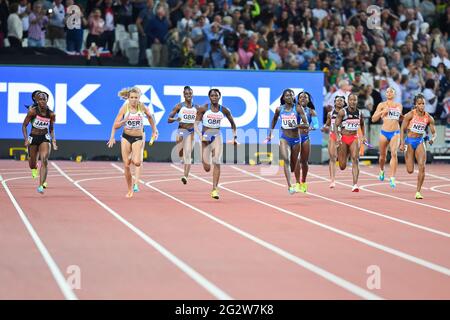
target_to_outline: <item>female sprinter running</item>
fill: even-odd
[[[194,127],[198,106],[192,103],[193,91],[189,86],[185,86],[183,92],[185,101],[177,104],[176,105],[168,116],[168,123],[179,122],[176,140],[177,145],[180,156],[183,156],[184,168],[184,174],[181,180],[183,184],[187,184],[189,174],[191,165],[191,156],[194,140]],[[176,113],[179,116],[175,117]]]
[[[377,122],[381,117],[383,120],[379,138],[379,165],[380,167],[379,180],[384,181],[384,169],[388,144],[391,152],[390,169],[390,186],[395,189],[395,177],[398,161],[397,154],[397,150],[399,146],[400,138],[400,127],[399,123],[402,112],[402,105],[394,101],[395,95],[396,93],[394,88],[390,87],[386,90],[387,101],[380,103],[372,117],[372,122]]]
[[[425,111],[425,97],[421,94],[417,94],[414,99],[414,104],[415,108],[404,116],[400,132],[400,150],[405,151],[405,159],[407,172],[410,174],[414,172],[414,161],[417,161],[419,169],[415,199],[422,199],[421,190],[425,177],[426,150],[423,140],[423,136],[425,133],[426,127],[429,126],[433,137],[429,140],[429,144],[432,145],[436,138],[436,132],[433,118]],[[408,130],[406,140],[404,140],[404,133],[406,129]]]
[[[124,89],[119,92],[120,97],[127,100],[120,109],[112,127],[110,139],[107,144],[110,149],[116,142],[114,137],[116,129],[124,126],[121,141],[121,152],[124,165],[125,176],[128,188],[128,192],[125,197],[131,198],[135,190],[138,191],[137,184],[139,180],[138,176],[140,172],[138,168],[141,166],[143,154],[143,146],[145,142],[144,131],[144,115],[146,116],[152,128],[152,137],[149,143],[151,145],[153,141],[157,138],[158,132],[152,116],[143,103],[139,102],[141,92],[139,88],[134,87],[130,89]],[[130,164],[133,163],[136,169],[136,178],[134,188],[133,185]]]
[[[341,109],[346,107],[347,105],[345,101],[345,96],[336,96],[334,100],[334,106],[333,110],[328,113],[326,123],[322,131],[329,131],[328,151],[329,153],[329,170],[331,182],[330,184],[330,188],[335,188],[336,163],[337,157],[336,133],[334,132],[335,122],[337,115]]]
[[[299,104],[295,105],[295,94],[293,90],[289,89],[285,89],[280,100],[280,105],[275,111],[272,121],[269,135],[266,140],[270,141],[272,137],[272,133],[275,127],[279,117],[281,117],[281,126],[282,134],[280,138],[280,144],[279,148],[280,152],[280,157],[284,162],[284,171],[287,182],[289,195],[301,191],[300,186],[300,171],[295,169],[297,165],[300,148],[300,138],[299,133],[300,119],[304,124],[308,123],[304,110]],[[293,187],[291,183],[291,172],[295,172],[296,183],[296,187]]]
[[[357,107],[358,99],[357,94],[351,93],[348,98],[348,107],[341,109],[338,113],[335,123],[334,132],[337,138],[338,152],[338,158],[340,169],[345,170],[347,164],[348,154],[350,153],[352,161],[352,167],[353,183],[352,192],[359,192],[359,188],[357,185],[359,174],[359,149],[358,128],[361,127],[362,134],[361,139],[362,143],[367,141],[364,135],[364,122],[360,111]]]
[[[30,108],[25,118],[22,126],[22,130],[25,141],[25,147],[28,147],[29,161],[29,166],[32,171],[32,177],[36,178],[38,173],[37,164],[37,158],[39,154],[41,162],[40,171],[40,182],[37,191],[42,194],[47,186],[46,180],[48,171],[48,160],[51,149],[50,140],[54,150],[58,150],[56,142],[54,129],[55,117],[55,113],[48,108],[47,104],[48,98],[48,94],[44,92],[40,92],[36,94],[37,107]],[[27,134],[27,125],[31,122],[32,126],[30,135]]]
[[[221,94],[218,89],[213,88],[209,90],[208,96],[211,102],[198,108],[195,124],[195,131],[199,136],[202,142],[202,159],[203,167],[206,172],[209,172],[211,168],[211,157],[214,168],[213,169],[213,185],[211,193],[211,197],[214,199],[219,199],[218,185],[220,176],[220,164],[222,153],[222,138],[220,130],[221,120],[225,117],[229,120],[233,133],[233,143],[236,144],[237,140],[236,125],[229,109],[219,104]],[[199,130],[199,122],[202,122],[202,131]]]
[[[306,193],[307,191],[307,186],[306,179],[308,172],[309,167],[308,163],[310,152],[310,144],[309,131],[319,129],[318,119],[316,114],[314,105],[312,102],[311,96],[308,92],[304,91],[299,93],[297,99],[297,104],[303,108],[307,121],[305,127],[299,127],[301,140],[300,160],[297,161],[295,170],[300,172],[300,164],[301,166],[301,182],[299,187],[301,192]],[[296,184],[296,190],[298,193],[298,184]],[[303,121],[299,124],[305,124]]]

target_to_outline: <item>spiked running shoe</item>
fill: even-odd
[[[214,199],[219,199],[219,193],[217,189],[214,189],[211,193],[211,197]]]
[[[395,179],[396,178],[392,177],[391,176],[390,181],[389,183],[392,188],[395,188],[396,186]]]

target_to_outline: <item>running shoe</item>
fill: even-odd
[[[139,192],[139,187],[137,183],[136,182],[133,186],[133,192]]]
[[[186,185],[187,183],[187,179],[184,175],[181,179],[182,183]]]
[[[288,191],[290,195],[294,195],[292,194],[296,193],[295,187],[292,186],[288,188]]]
[[[42,185],[45,190],[48,186],[48,183],[46,182],[45,181]]]
[[[301,192],[301,184],[300,183],[296,183],[295,188],[295,192],[297,193]]]
[[[392,188],[395,188],[396,186],[395,179],[396,178],[392,177],[391,176],[390,181],[389,183]]]
[[[331,182],[329,186],[329,188],[335,188],[335,182]]]
[[[211,193],[211,197],[215,199],[219,199],[219,193],[217,189],[213,189]]]
[[[37,188],[37,192],[43,194],[44,192],[44,187],[42,186],[40,186]]]
[[[32,178],[35,179],[38,177],[38,170],[36,167],[35,169],[31,169],[32,173]]]
[[[301,183],[301,192],[306,193],[307,191],[307,183],[305,182],[303,183]]]
[[[379,176],[379,180],[382,181],[384,181],[384,171],[382,170],[380,170]]]
[[[416,192],[415,197],[415,199],[423,199],[423,197],[420,192]]]
[[[353,192],[359,192],[359,187],[355,184],[354,186],[353,184],[352,191]]]

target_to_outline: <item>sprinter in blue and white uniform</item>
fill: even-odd
[[[308,163],[310,154],[310,142],[309,131],[319,129],[318,118],[316,114],[314,105],[312,102],[311,96],[308,92],[304,91],[298,94],[297,99],[297,104],[301,106],[304,110],[307,121],[306,123],[300,122],[306,126],[298,128],[300,129],[301,145],[300,158],[297,164],[295,170],[300,172],[300,165],[301,167],[301,176],[300,191],[306,194],[307,190],[307,186],[306,179],[308,173],[309,167]],[[296,185],[296,190],[298,193],[298,185]]]
[[[293,194],[296,192],[300,192],[300,172],[294,170],[297,163],[300,150],[300,143],[301,139],[299,133],[300,120],[307,124],[307,119],[302,107],[295,104],[295,94],[293,90],[289,89],[285,89],[280,99],[280,106],[276,109],[272,120],[270,132],[267,141],[271,140],[273,131],[279,118],[281,118],[281,128],[282,134],[280,138],[280,157],[284,164],[284,171],[287,182],[289,194]],[[295,171],[296,187],[292,186],[290,173]]]
[[[185,86],[183,91],[184,101],[175,105],[168,117],[168,123],[178,122],[179,123],[177,131],[176,140],[179,156],[183,157],[184,169],[184,174],[181,180],[183,184],[187,184],[189,174],[191,166],[191,156],[194,140],[194,127],[198,106],[193,104],[193,91],[189,86]]]
[[[143,159],[143,151],[145,142],[144,127],[144,118],[146,116],[152,128],[152,137],[149,143],[150,146],[158,135],[156,125],[150,112],[140,100],[141,92],[139,88],[135,87],[121,90],[118,95],[126,101],[120,109],[112,127],[110,138],[107,144],[110,149],[115,143],[115,130],[124,127],[121,140],[121,149],[122,159],[124,163],[124,171],[128,189],[126,197],[131,198],[135,192],[139,191],[138,184],[141,170],[141,166]],[[130,166],[132,162],[135,167],[135,180],[133,185],[133,181]]]
[[[230,122],[233,133],[233,143],[237,145],[236,125],[229,109],[219,104],[221,94],[218,89],[212,88],[208,94],[211,103],[202,106],[198,108],[195,126],[195,130],[200,137],[202,142],[202,161],[205,172],[209,172],[211,168],[211,160],[214,167],[213,170],[213,185],[211,193],[211,197],[215,199],[219,199],[218,186],[220,175],[220,164],[222,155],[223,143],[222,136],[220,131],[221,125],[221,121],[226,117]],[[199,127],[200,121],[202,124],[202,131],[200,131]]]

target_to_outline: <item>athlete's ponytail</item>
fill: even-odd
[[[120,91],[118,92],[118,96],[124,100],[127,100],[129,97],[131,93],[136,93],[140,96],[142,94],[141,90],[137,87],[134,87],[130,88],[124,88]]]

